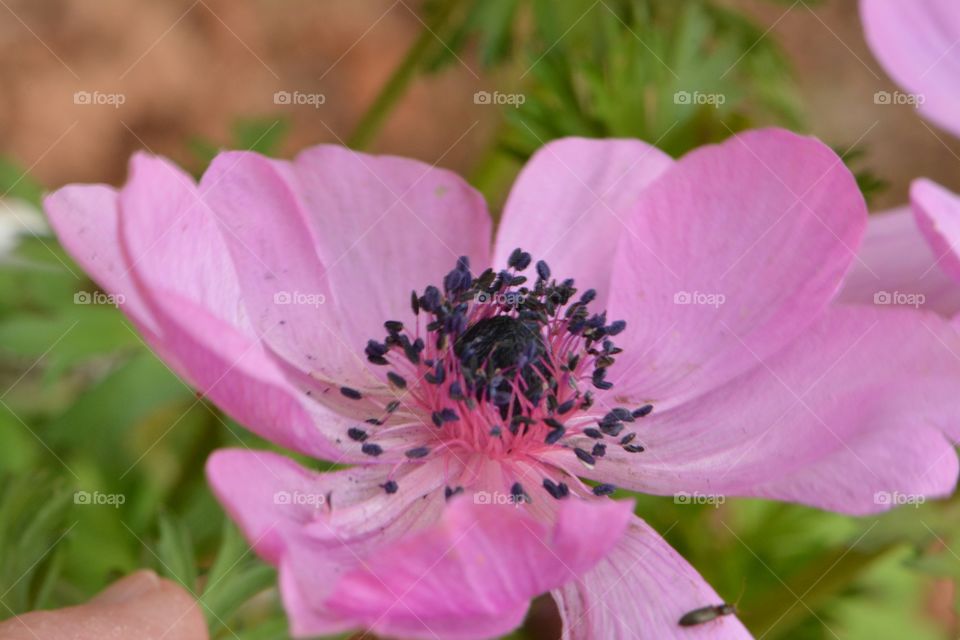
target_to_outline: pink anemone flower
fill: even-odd
[[[960,57],[960,11],[955,0],[860,0],[860,12],[867,41],[872,51],[895,82],[912,94],[911,101],[924,116],[960,138]]]
[[[868,302],[897,294],[904,300],[913,299],[925,308],[953,317],[960,309],[960,197],[930,180],[921,178],[911,184],[909,205],[890,212],[871,216],[863,245],[839,298],[849,302]],[[960,10],[953,0],[861,0],[860,10],[866,37],[872,51],[892,78],[913,95],[920,114],[960,137]]]
[[[526,165],[511,191],[495,239],[482,197],[455,174],[415,161],[319,145],[286,162],[247,152],[222,152],[198,183],[164,159],[136,154],[125,187],[67,186],[47,198],[46,208],[65,247],[106,290],[126,296],[123,308],[161,358],[243,425],[282,446],[350,468],[318,474],[281,455],[238,448],[215,453],[206,467],[212,489],[262,557],[279,568],[280,589],[294,635],[310,636],[361,628],[394,638],[496,638],[521,624],[533,596],[552,593],[564,622],[564,638],[742,638],[750,635],[710,585],[623,501],[610,495],[618,489],[679,497],[758,496],[859,515],[888,509],[893,494],[946,496],[954,489],[959,462],[943,432],[956,423],[959,337],[940,316],[903,308],[836,304],[834,298],[867,225],[865,205],[854,179],[838,157],[821,142],[780,130],[748,132],[674,160],[639,140],[562,139],[545,145]]]

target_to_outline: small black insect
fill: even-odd
[[[706,623],[726,615],[736,614],[737,610],[735,605],[724,603],[724,604],[701,607],[688,612],[681,617],[677,623],[681,626],[689,627]]]

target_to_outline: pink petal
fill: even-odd
[[[530,252],[536,260],[546,260],[558,280],[574,277],[582,290],[593,288],[598,291],[598,305],[601,309],[606,303],[611,271],[610,255],[629,228],[627,223],[633,214],[639,195],[648,184],[673,163],[670,157],[654,147],[638,140],[566,138],[545,144],[530,159],[518,177],[510,193],[497,234],[494,253],[494,265],[504,268],[510,253],[518,247]]]
[[[867,221],[865,204],[853,177],[833,151],[818,141],[781,130],[763,130],[741,134],[720,145],[704,147],[681,159],[643,192],[628,231],[614,259],[610,319],[627,319],[629,328],[616,341],[625,349],[609,377],[615,393],[636,395],[661,406],[674,404],[732,379],[783,347],[810,324],[833,296],[854,255]]]
[[[957,481],[957,455],[944,433],[956,441],[960,435],[960,418],[956,413],[956,391],[960,382],[960,337],[947,320],[933,314],[898,308],[841,307],[830,312],[783,352],[766,359],[750,372],[690,403],[645,417],[635,429],[645,452],[630,454],[612,446],[601,464],[584,474],[639,491],[671,495],[682,492],[716,495],[761,496],[803,503],[840,512],[862,514],[884,510],[892,504],[874,501],[875,493],[938,497],[951,494]]]
[[[934,263],[952,278],[956,288],[960,289],[960,257],[957,252],[960,248],[960,197],[941,186],[927,179],[918,179],[911,184],[911,202],[918,226],[933,250]]]
[[[342,574],[354,568],[383,545],[437,521],[444,506],[442,487],[447,476],[441,461],[418,465],[411,471],[393,476],[401,489],[395,494],[388,495],[382,487],[390,473],[391,465],[375,465],[334,472],[319,473],[305,469],[286,457],[273,453],[234,449],[217,451],[207,460],[207,475],[213,492],[242,530],[256,552],[281,570],[281,591],[293,628],[305,634],[337,633],[357,626],[357,621],[324,604]]]
[[[53,228],[62,244],[67,251],[102,289],[116,296],[123,296],[122,308],[140,330],[155,344],[157,328],[133,281],[130,269],[122,252],[118,237],[118,192],[107,185],[67,185],[44,198],[44,207]]]
[[[923,115],[956,135],[960,136],[960,45],[960,15],[954,0],[861,0],[860,8],[866,37],[872,51],[889,75],[902,87],[923,101],[917,108]]]
[[[837,296],[839,303],[874,304],[875,299],[883,299],[885,294],[920,294],[925,298],[922,308],[934,311],[946,316],[952,316],[960,310],[960,284],[944,272],[943,268],[946,258],[938,263],[930,245],[921,233],[916,220],[908,207],[872,215],[868,219],[867,232],[857,257]]]
[[[563,640],[584,640],[632,638],[637,637],[664,639],[746,639],[752,637],[734,615],[726,615],[694,627],[682,627],[677,622],[688,612],[704,607],[720,605],[724,602],[693,568],[663,540],[659,534],[638,518],[633,517],[626,536],[621,538],[615,549],[591,570],[576,580],[553,592],[564,621]]]
[[[599,562],[616,544],[625,531],[632,508],[628,502],[566,500],[559,508],[556,523],[550,526],[527,516],[524,511],[508,505],[475,504],[468,496],[453,500],[438,525],[379,551],[370,562],[346,575],[327,604],[381,635],[423,638],[477,639],[501,636],[520,625],[531,598],[579,577]]]
[[[226,229],[225,237],[249,303],[252,321],[264,332],[282,319],[284,324],[265,338],[277,352],[301,370],[331,380],[370,385],[363,350],[368,339],[383,339],[385,320],[412,321],[410,291],[439,283],[460,256],[467,255],[476,274],[489,264],[490,220],[481,196],[456,175],[419,162],[392,157],[366,155],[335,146],[319,146],[301,153],[293,163],[268,160],[253,153],[221,153],[204,177],[201,188]],[[293,293],[324,297],[320,305],[276,304],[276,296]]]
[[[386,392],[385,385],[371,374],[363,355],[363,346],[349,345],[344,320],[327,279],[322,277],[325,271],[308,227],[304,222],[289,163],[271,160],[250,152],[228,152],[219,154],[201,180],[200,191],[222,231],[223,240],[243,287],[242,296],[254,331],[278,367],[297,388],[337,414],[360,420],[382,412],[373,406],[369,397],[359,402],[343,397],[339,391],[341,385],[363,390],[366,397]]]
[[[129,182],[120,195],[119,234],[127,267],[161,337],[155,345],[161,355],[175,362],[180,373],[221,408],[250,429],[279,444],[320,457],[339,457],[339,448],[334,442],[347,428],[346,420],[303,398],[301,393],[291,386],[261,346],[249,324],[237,280],[218,229],[210,211],[198,197],[192,178],[165,160],[137,154],[131,162]]]

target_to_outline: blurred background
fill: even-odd
[[[277,603],[274,572],[251,556],[204,486],[202,464],[211,449],[241,441],[253,447],[268,447],[199,399],[149,352],[109,299],[99,293],[49,235],[38,209],[41,194],[69,182],[123,183],[129,154],[139,149],[169,156],[198,175],[219,148],[246,148],[286,157],[321,142],[412,157],[457,170],[485,193],[496,213],[520,165],[542,143],[563,135],[638,137],[677,155],[749,127],[777,125],[816,135],[835,148],[855,172],[874,212],[904,204],[910,180],[923,175],[960,191],[960,142],[920,119],[911,105],[885,104],[877,93],[897,91],[866,48],[854,0],[97,0],[0,0],[0,167],[0,437],[0,615],[82,602],[117,576],[146,565],[181,582],[201,599],[215,638],[285,638],[286,622]],[[960,558],[949,549],[960,530],[957,503],[910,505],[880,518],[852,519],[787,505],[741,500],[718,505],[677,505],[671,499],[643,497],[638,510],[730,601],[738,601],[742,619],[759,638],[957,638],[956,589]],[[517,638],[559,638],[556,610],[539,600]]]

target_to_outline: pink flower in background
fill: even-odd
[[[860,11],[866,37],[870,48],[894,81],[910,93],[921,114],[960,137],[960,67],[960,12],[955,0],[860,0]]]
[[[956,315],[960,307],[960,197],[927,179],[918,179],[911,185],[910,206],[889,213],[872,216],[861,254],[844,286],[840,299],[857,302],[869,301],[874,296],[897,292],[922,297],[924,307],[948,316]],[[893,79],[912,94],[920,114],[960,137],[960,7],[952,0],[861,0],[860,9],[866,37],[873,53]]]
[[[689,611],[722,602],[701,577],[623,502],[609,497],[616,488],[678,497],[759,496],[860,515],[890,508],[892,494],[947,496],[957,480],[957,456],[943,432],[955,433],[959,338],[940,316],[895,306],[843,306],[832,302],[867,226],[864,202],[851,174],[827,146],[783,130],[745,133],[675,161],[640,141],[566,139],[547,144],[529,161],[513,188],[491,247],[491,220],[481,197],[454,174],[414,161],[321,145],[286,163],[243,151],[220,154],[198,184],[164,159],[137,155],[126,187],[68,186],[46,199],[47,210],[64,245],[108,292],[125,295],[124,310],[163,358],[239,422],[280,445],[352,468],[317,474],[278,454],[238,449],[215,453],[207,465],[211,486],[259,554],[279,568],[282,596],[296,636],[320,635],[358,628],[401,637],[483,638],[499,636],[520,625],[532,597],[550,591],[563,615],[566,638],[741,638],[749,635],[732,614],[690,628],[677,623]]]

